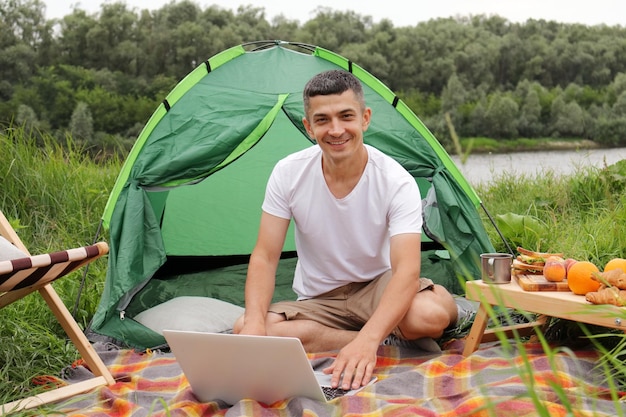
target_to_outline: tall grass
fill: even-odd
[[[547,252],[563,252],[565,256],[580,260],[589,260],[601,268],[611,259],[617,257],[626,257],[626,165],[626,161],[621,161],[615,165],[598,168],[594,167],[580,167],[573,176],[557,176],[549,171],[532,176],[506,175],[487,185],[480,185],[476,189],[488,212],[497,219],[508,213],[526,216],[536,220],[540,227],[523,233],[506,236],[512,245]],[[486,227],[492,241],[498,250],[505,251],[506,247],[497,233],[496,229],[490,225],[487,216],[483,213]]]
[[[36,140],[20,128],[5,130],[0,136],[0,208],[31,253],[38,254],[92,244],[107,197],[122,163],[118,160],[111,159],[101,163],[93,162],[82,149],[76,148],[70,139],[60,145],[51,137],[38,135]],[[32,377],[44,375],[59,375],[60,370],[79,358],[75,348],[66,341],[65,333],[41,297],[30,295],[0,310],[0,403],[24,397],[27,392],[38,391],[31,383]],[[107,260],[98,260],[90,265],[76,314],[77,321],[84,328],[94,313],[103,288]],[[55,282],[55,288],[70,310],[74,309],[85,268]]]
[[[21,129],[9,129],[0,135],[0,207],[32,253],[48,252],[92,243],[107,198],[122,164],[117,158],[96,163],[69,139],[61,145],[45,135],[36,141]],[[626,257],[626,161],[618,165],[596,169],[581,169],[574,175],[560,178],[547,171],[535,177],[515,176],[502,177],[492,184],[476,187],[484,205],[496,219],[508,213],[533,217],[541,227],[531,232],[505,236],[511,245],[547,251],[558,251],[578,260],[588,259],[601,267],[612,257]],[[40,297],[32,295],[0,310],[0,390],[0,402],[7,402],[38,391],[31,381],[34,376],[55,375],[79,357],[74,347],[65,341],[65,334]],[[609,332],[595,332],[592,336],[597,346],[605,355],[600,365],[606,370],[606,380],[616,400],[626,378],[626,366],[618,358],[626,355],[626,339]],[[104,284],[106,260],[98,260],[90,265],[77,312],[77,320],[84,328],[95,312]],[[68,306],[73,306],[78,293],[83,270],[56,282],[54,287]],[[548,415],[532,388],[532,368],[522,368],[529,393],[537,405],[537,415]],[[490,225],[487,214],[483,214],[487,230],[498,251],[508,250],[496,229]],[[563,348],[553,350],[542,336],[548,357]],[[618,338],[611,348],[601,342],[606,337]],[[523,349],[523,339],[510,342]]]

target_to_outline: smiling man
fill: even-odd
[[[298,337],[308,352],[339,350],[335,362],[323,372],[332,373],[332,385],[355,389],[369,382],[376,364],[376,353],[381,342],[390,339],[401,344],[426,338],[437,338],[457,321],[457,307],[453,298],[444,287],[420,277],[421,213],[421,198],[415,179],[396,161],[363,142],[363,136],[370,123],[372,112],[366,105],[361,84],[351,73],[339,69],[317,74],[308,82],[303,93],[305,117],[303,123],[308,133],[317,145],[286,157],[276,165],[268,182],[257,242],[251,255],[245,289],[245,314],[235,323],[234,333]],[[291,218],[294,219],[298,258],[293,285],[299,300],[271,304],[277,267]]]

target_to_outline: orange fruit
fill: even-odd
[[[575,294],[580,295],[584,295],[589,292],[597,291],[601,285],[600,282],[596,281],[592,278],[593,273],[599,272],[598,267],[589,261],[579,261],[571,266],[567,274],[567,280],[569,289]]]
[[[616,258],[612,259],[606,264],[604,268],[604,272],[610,271],[618,268],[622,270],[622,272],[626,272],[626,259],[620,258]]]

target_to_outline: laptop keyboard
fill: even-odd
[[[322,386],[322,389],[327,400],[331,400],[342,396],[349,392],[349,390],[345,390],[340,388],[333,388],[329,386]]]

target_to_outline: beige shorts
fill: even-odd
[[[360,330],[374,312],[391,277],[391,270],[368,282],[347,284],[311,299],[295,301],[283,301],[269,305],[269,311],[275,313],[284,315],[287,320],[312,320],[332,328],[347,330]],[[427,278],[420,278],[420,292],[426,290],[432,290],[434,286],[433,281]],[[402,338],[401,332],[397,328],[392,332]]]

